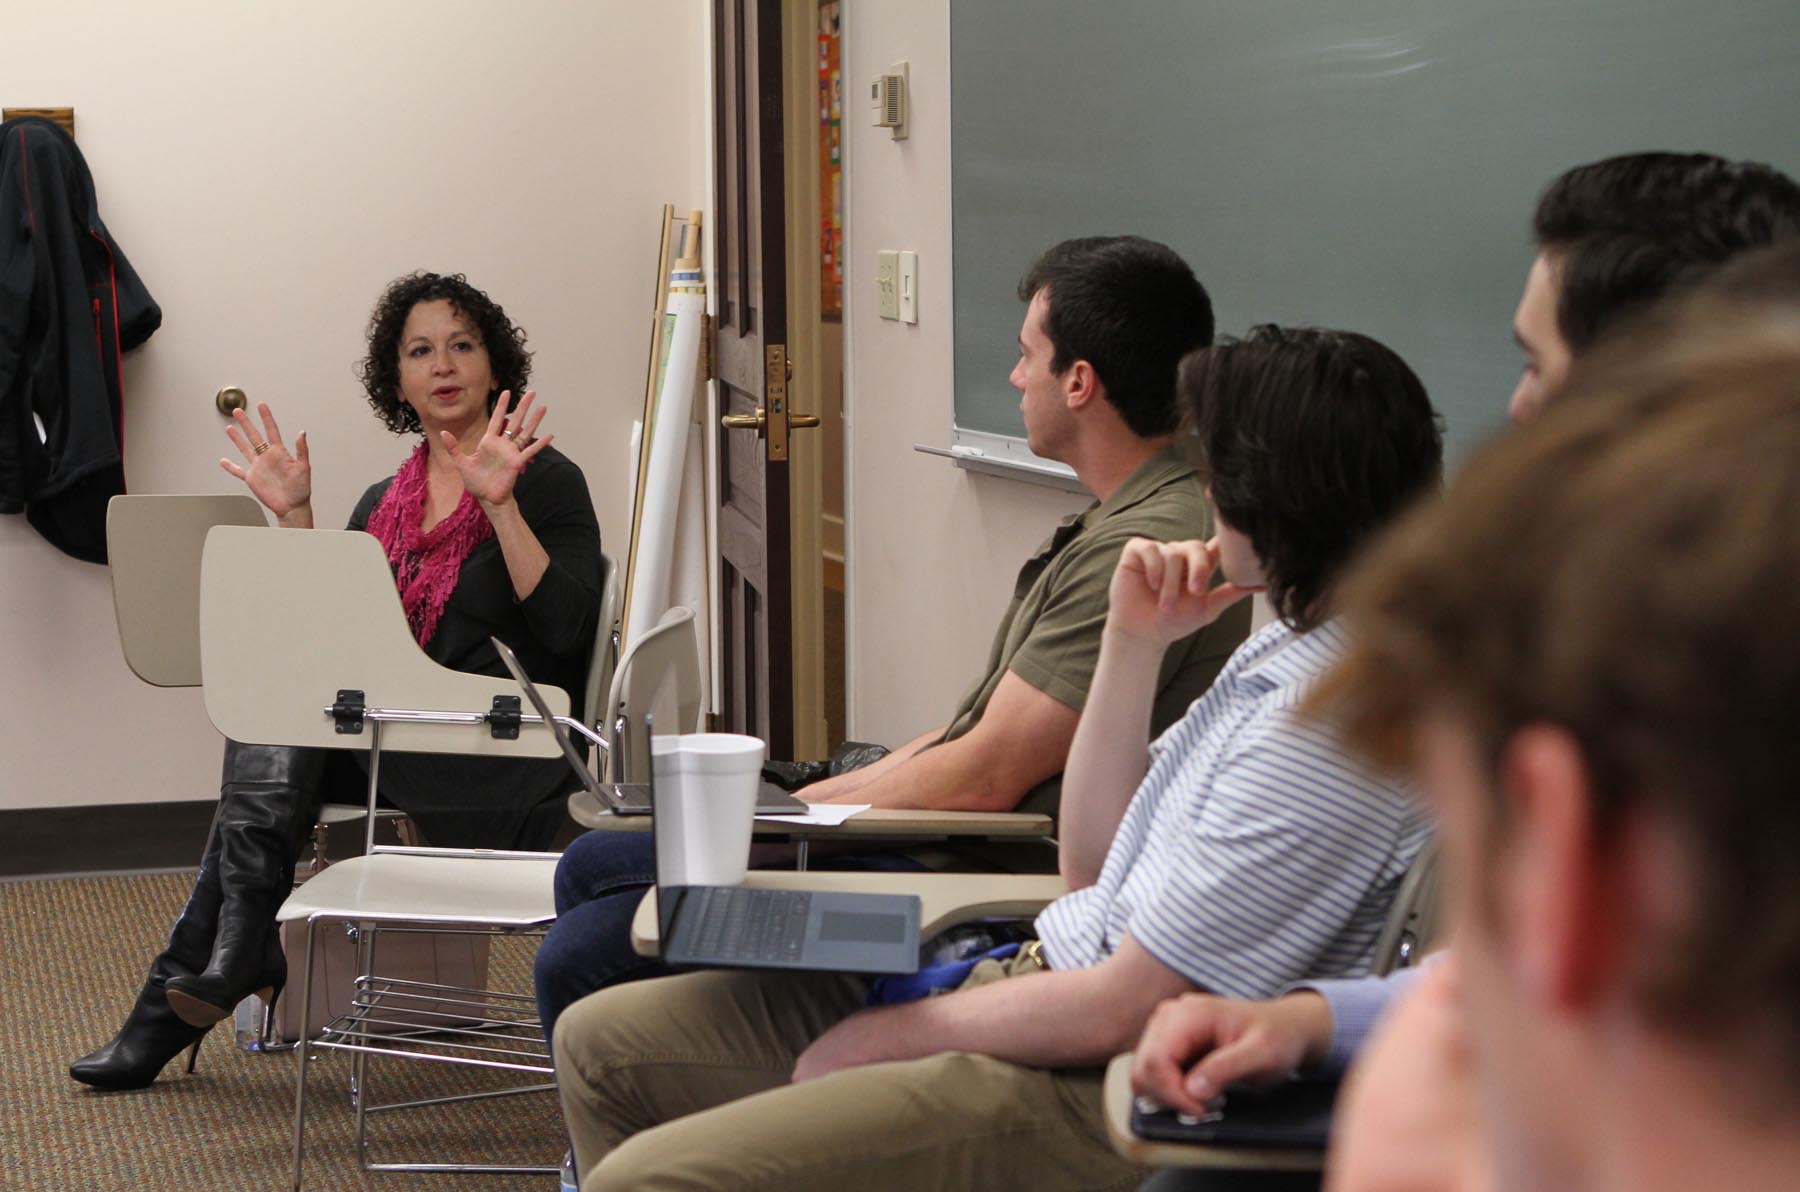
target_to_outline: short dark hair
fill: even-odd
[[[1626,315],[1662,295],[1686,285],[1738,252],[1800,234],[1800,185],[1777,169],[1758,162],[1733,162],[1709,154],[1652,152],[1618,156],[1576,167],[1554,180],[1539,199],[1533,223],[1536,244],[1553,260],[1559,281],[1558,329],[1571,351],[1578,354]]]
[[[1087,360],[1103,385],[1107,399],[1133,433],[1145,439],[1172,433],[1179,419],[1174,395],[1176,369],[1185,353],[1211,343],[1215,326],[1210,297],[1185,261],[1167,246],[1134,235],[1067,239],[1044,252],[1028,270],[1018,287],[1019,300],[1028,302],[1041,291],[1047,298],[1046,330],[1053,349],[1051,372],[1060,376],[1077,360]]]
[[[1600,849],[1617,842],[1621,813],[1640,809],[1668,820],[1681,840],[1693,913],[1690,928],[1652,948],[1632,975],[1639,1000],[1672,1032],[1735,1042],[1751,1064],[1775,1064],[1783,1089],[1800,1092],[1800,818],[1800,738],[1791,724],[1800,686],[1800,319],[1776,307],[1675,330],[1659,321],[1632,329],[1574,365],[1562,399],[1530,424],[1483,448],[1462,470],[1445,498],[1407,519],[1347,584],[1342,601],[1353,645],[1312,701],[1339,721],[1360,753],[1402,767],[1415,760],[1418,729],[1441,709],[1453,709],[1494,772],[1512,735],[1534,724],[1558,725],[1580,743]],[[1477,857],[1507,839],[1506,805],[1496,792],[1485,807]]]
[[[367,354],[357,367],[369,404],[389,429],[397,434],[418,433],[423,429],[416,412],[399,395],[399,345],[406,319],[417,303],[446,300],[463,319],[467,320],[487,352],[497,389],[488,396],[490,409],[499,390],[510,390],[516,398],[523,393],[530,376],[531,354],[526,347],[526,332],[510,320],[502,308],[460,274],[444,275],[421,271],[395,279],[384,291],[371,314],[367,332]]]
[[[1418,377],[1395,352],[1371,338],[1352,332],[1260,325],[1240,341],[1227,341],[1191,354],[1181,363],[1178,391],[1209,478],[1213,502],[1221,520],[1248,536],[1264,568],[1271,603],[1284,621],[1304,632],[1328,617],[1335,582],[1361,546],[1414,501],[1438,486],[1442,464],[1442,423]]]

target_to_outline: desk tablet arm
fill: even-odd
[[[785,824],[778,818],[758,818],[754,831],[761,838],[880,840],[886,841],[967,838],[1020,840],[1051,839],[1055,823],[1046,815],[1027,813],[1006,813],[887,808],[871,808],[838,825]],[[580,792],[570,798],[570,815],[587,827],[634,831],[649,830],[639,817],[614,817],[590,793]]]

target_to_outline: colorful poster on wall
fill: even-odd
[[[819,9],[818,64],[819,159],[821,236],[821,314],[828,319],[841,319],[843,278],[842,123],[841,32],[841,0],[824,0]]]

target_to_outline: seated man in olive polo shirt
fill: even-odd
[[[1185,262],[1165,246],[1135,237],[1097,237],[1061,242],[1037,259],[1018,287],[1026,308],[1011,384],[1019,390],[1029,446],[1037,455],[1068,464],[1096,501],[1063,522],[1021,569],[983,671],[948,721],[871,765],[803,788],[807,800],[865,803],[888,807],[1057,813],[1063,768],[1097,661],[1111,577],[1126,542],[1135,536],[1172,541],[1213,535],[1203,479],[1173,443],[1176,429],[1175,376],[1182,355],[1211,342],[1214,320],[1208,295]],[[667,972],[658,962],[631,951],[629,921],[653,871],[648,834],[595,831],[573,842],[558,866],[556,894],[559,916],[536,960],[537,996],[546,1031],[568,1004],[604,986]],[[1202,694],[1249,629],[1246,601],[1207,627],[1167,649],[1145,741],[1171,724]],[[871,856],[829,858],[834,868],[920,868],[937,859],[892,852]],[[979,868],[1033,866],[1033,858],[966,846],[952,862]]]

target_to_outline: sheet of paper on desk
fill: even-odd
[[[810,810],[803,814],[789,815],[760,816],[756,817],[760,822],[786,825],[837,826],[872,806],[867,804],[857,805],[851,804],[819,803],[810,805]]]

